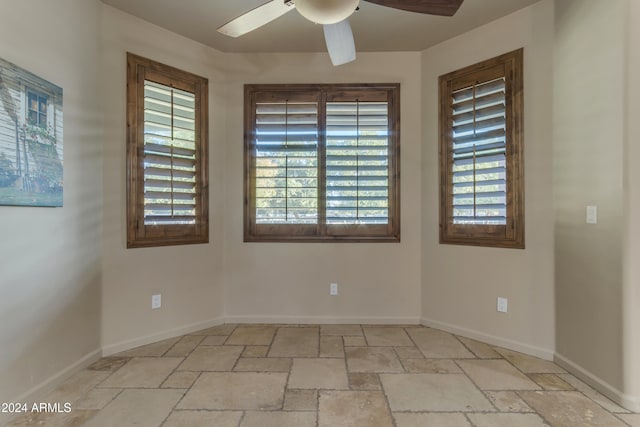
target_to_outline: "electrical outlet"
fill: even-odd
[[[507,313],[508,311],[508,300],[507,298],[499,297],[497,299],[497,310],[498,312]]]
[[[336,283],[331,283],[330,286],[330,295],[334,296],[338,295],[338,284]]]
[[[156,309],[161,308],[162,300],[161,294],[155,294],[157,295],[152,295],[151,303],[151,307],[152,309]]]

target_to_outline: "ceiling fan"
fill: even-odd
[[[274,20],[295,8],[302,16],[311,21],[323,25],[325,40],[332,63],[336,66],[355,60],[356,54],[354,39],[348,19],[358,8],[359,0],[271,0],[230,21],[216,30],[221,33],[231,37],[238,37],[256,29]],[[453,16],[457,11],[464,0],[364,0],[372,3],[398,9],[425,14],[445,16]]]

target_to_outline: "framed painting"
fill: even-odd
[[[0,58],[0,205],[27,206],[43,206],[60,207],[63,203],[63,89],[11,63]]]

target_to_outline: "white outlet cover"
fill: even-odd
[[[338,295],[338,284],[336,283],[331,283],[330,286],[330,295],[334,296],[337,295]]]

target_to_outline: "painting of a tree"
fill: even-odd
[[[0,59],[0,205],[37,206],[63,206],[63,135],[62,92],[61,88],[7,61]]]

